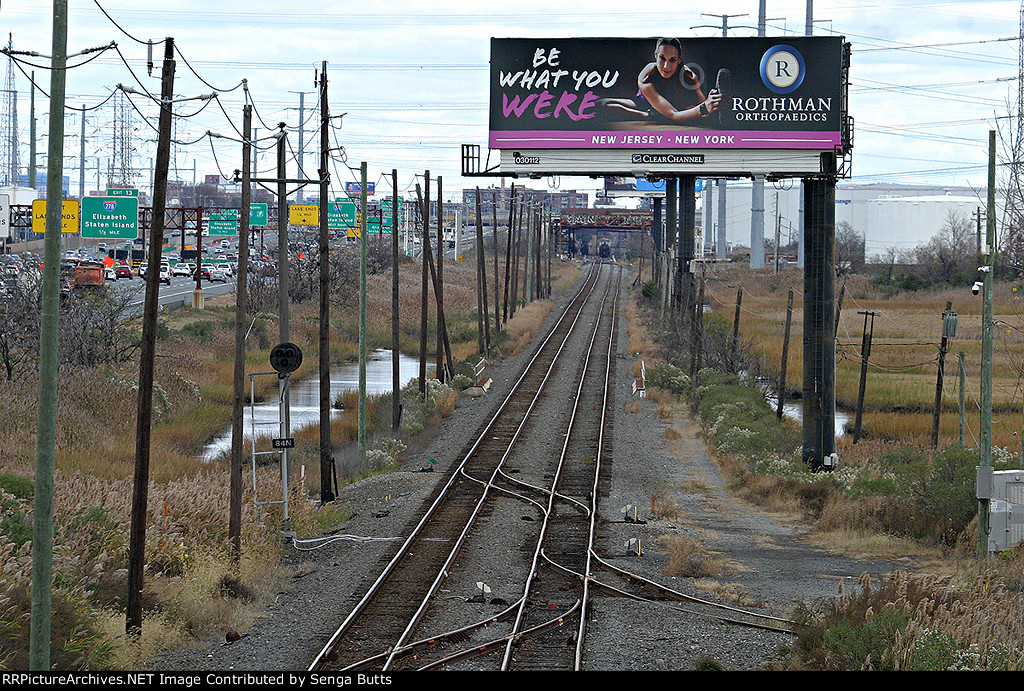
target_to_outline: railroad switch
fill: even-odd
[[[622,509],[624,516],[623,522],[637,524],[646,524],[648,521],[639,518],[638,509],[637,505],[627,505]]]
[[[637,556],[643,556],[642,549],[641,541],[635,538],[631,538],[624,543],[624,545],[628,551],[629,554]]]

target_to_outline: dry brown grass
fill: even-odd
[[[860,352],[864,323],[863,311],[877,311],[865,395],[865,428],[868,435],[914,443],[929,439],[937,373],[937,355],[942,326],[941,315],[948,299],[958,316],[957,339],[950,341],[946,364],[940,445],[957,443],[957,352],[964,351],[967,375],[968,445],[976,445],[981,359],[981,302],[963,288],[885,298],[864,275],[848,275],[837,279],[837,294],[845,284],[845,295],[837,331],[836,399],[840,409],[854,410],[858,395],[861,363]],[[803,355],[798,345],[803,337],[802,271],[788,268],[776,276],[769,271],[751,271],[745,266],[720,265],[714,269],[708,282],[707,296],[714,310],[732,320],[738,286],[743,288],[740,329],[744,342],[754,343],[767,372],[776,373],[780,366],[786,314],[787,289],[793,286],[795,295],[788,367],[790,387],[798,389]],[[1009,283],[998,283],[994,291],[995,347],[993,444],[1012,449],[1020,449],[1021,371],[1019,364],[1024,356],[1024,294]]]
[[[674,523],[679,523],[681,516],[681,507],[676,501],[661,491],[652,495],[651,502],[651,512],[653,516]]]
[[[251,473],[243,473],[243,555],[237,570],[226,550],[228,475],[222,463],[203,463],[198,457],[203,446],[228,424],[233,388],[233,299],[208,299],[205,310],[182,309],[160,318],[168,336],[157,343],[147,539],[146,618],[141,641],[130,644],[122,638],[128,526],[135,452],[137,362],[114,369],[60,372],[55,491],[55,572],[61,574],[54,591],[55,601],[85,603],[102,613],[99,635],[114,647],[111,657],[91,659],[88,664],[136,669],[157,650],[229,628],[243,630],[267,600],[277,580],[279,509],[255,510]],[[0,430],[8,441],[0,458],[0,472],[31,477],[34,467],[38,382],[0,382]],[[23,615],[30,576],[27,541],[21,549],[9,542],[0,557],[0,631],[16,632]],[[444,267],[450,330],[462,323],[473,326],[471,343],[453,342],[456,354],[475,352],[475,265],[463,263]],[[318,508],[306,498],[319,482],[315,460],[308,468],[306,487],[293,475],[292,524],[300,536],[312,536],[345,520],[345,507]],[[370,277],[368,329],[371,347],[391,347],[391,294],[389,273]],[[304,347],[304,361],[295,378],[313,375],[317,367],[318,308],[314,302],[291,306],[291,339]],[[410,351],[419,347],[419,267],[406,263],[401,270],[401,343]],[[279,328],[275,314],[261,314],[256,319],[246,353],[247,371],[267,371],[269,344]],[[357,320],[350,305],[332,311],[332,357],[353,354]],[[551,307],[547,304],[526,306],[516,324],[517,337],[527,341]],[[261,500],[281,494],[277,469],[260,468],[256,480]],[[4,510],[28,520],[32,504],[3,494]],[[340,444],[355,436],[350,414],[334,424],[334,440]],[[277,381],[257,378],[259,398],[275,395]],[[452,394],[437,404],[438,417],[451,411],[457,398]],[[25,644],[14,633],[0,641],[3,651]],[[298,433],[306,447],[316,447],[315,430]],[[67,616],[55,609],[55,621]]]
[[[628,343],[624,354],[628,356],[641,357],[652,355],[657,352],[657,347],[642,318],[636,300],[636,293],[631,291],[628,298],[622,302],[622,310],[627,320],[627,329]],[[633,375],[639,377],[639,371]]]
[[[512,353],[522,352],[528,344],[533,335],[539,330],[547,316],[553,308],[554,304],[551,300],[541,300],[529,304],[517,309],[515,315],[506,325],[506,332],[513,346]]]
[[[723,560],[712,552],[708,546],[702,540],[689,535],[662,535],[658,541],[668,550],[668,563],[666,567],[666,573],[670,576],[680,576],[690,578],[715,578],[722,574],[725,564]]]

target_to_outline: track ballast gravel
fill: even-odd
[[[855,582],[861,573],[886,574],[895,567],[891,563],[857,560],[825,552],[803,542],[800,526],[769,517],[728,494],[716,465],[705,453],[696,424],[680,409],[666,420],[658,403],[632,396],[633,357],[623,355],[625,337],[620,337],[615,392],[609,492],[600,505],[599,554],[616,565],[687,594],[781,617],[790,616],[795,605],[835,596],[843,579]],[[365,479],[341,489],[337,502],[356,512],[336,533],[360,538],[288,547],[290,574],[267,611],[237,640],[227,644],[224,631],[210,631],[199,647],[165,652],[149,668],[162,671],[304,671],[361,596],[424,503],[465,444],[506,395],[533,349],[493,364],[485,372],[494,382],[485,397],[464,397],[430,444],[391,472]],[[794,641],[788,635],[733,625],[657,605],[597,594],[594,603],[584,660],[585,670],[691,670],[709,660],[727,670],[761,670]],[[476,595],[475,582],[487,582],[492,596],[514,601],[517,579],[526,571],[529,552],[521,549],[530,529],[522,504],[509,500],[496,503],[477,530],[487,538],[460,556],[458,573],[445,583],[442,598],[426,626],[439,632],[446,630],[446,610],[454,620],[481,619],[498,611],[495,605],[466,601]],[[666,576],[668,553],[660,538],[677,533],[701,539],[724,566],[715,581]],[[679,506],[669,521],[651,514],[653,496]],[[622,509],[628,505],[638,506],[640,522],[625,522]],[[494,662],[459,663],[458,669],[494,669]],[[549,329],[564,302],[564,296],[545,322],[542,333]],[[620,312],[620,334],[625,334],[626,323]]]

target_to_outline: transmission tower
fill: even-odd
[[[13,59],[9,54],[7,63],[2,110],[0,114],[0,186],[7,187],[13,187],[17,185],[20,166],[19,155],[19,144],[17,118],[17,94],[14,76],[14,68]],[[13,49],[12,37],[9,33],[9,40],[6,47],[9,52]]]
[[[133,129],[131,108],[126,96],[122,91],[118,90],[115,94],[113,101],[114,114],[113,119],[113,145],[111,162],[108,171],[108,186],[118,188],[134,188],[136,184],[137,171],[132,166],[133,142]]]
[[[1009,167],[1009,176],[1003,221],[1006,225],[1002,234],[1005,239],[1002,244],[1006,252],[1017,266],[1024,264],[1024,172],[1021,168],[1021,156],[1024,152],[1024,0],[1022,0],[1020,8],[1018,75],[1018,96],[1016,114],[1016,127],[1009,130],[1009,143],[1005,154],[1012,163]]]

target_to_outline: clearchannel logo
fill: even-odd
[[[779,94],[789,94],[798,88],[803,82],[806,72],[806,65],[802,54],[792,46],[779,44],[766,51],[760,62],[760,75],[766,87],[773,92]]]

